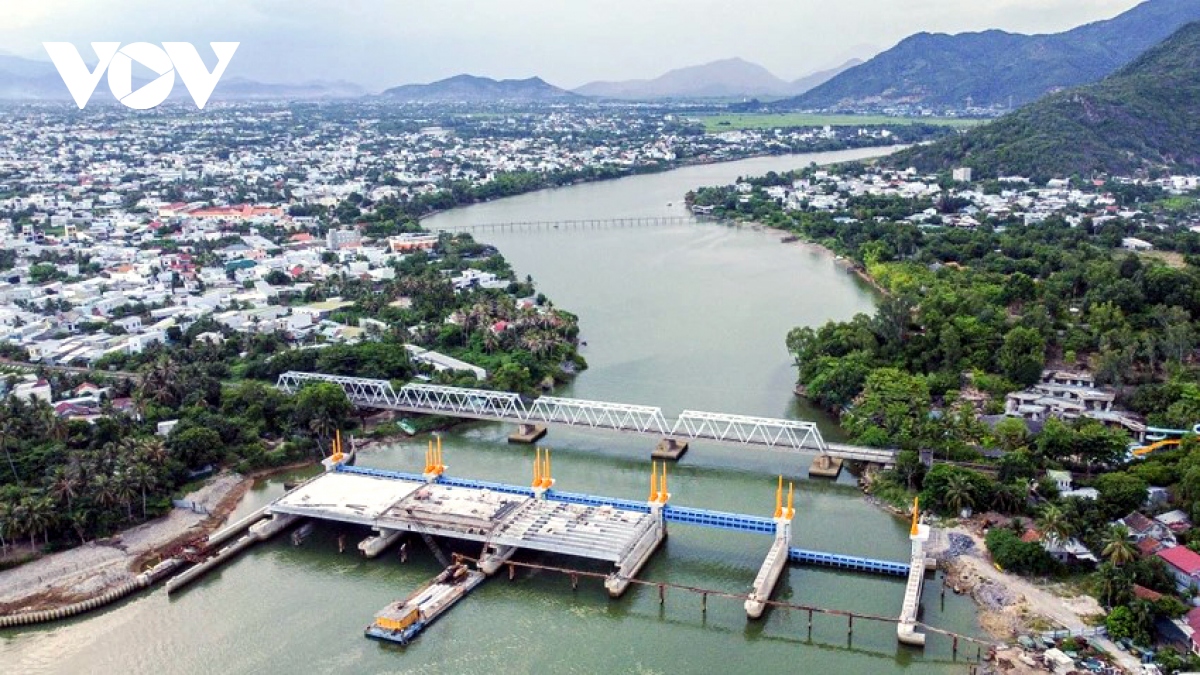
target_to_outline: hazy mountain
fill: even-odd
[[[843,72],[855,67],[864,63],[862,59],[856,58],[852,58],[838,66],[827,70],[819,71],[798,79],[791,83],[791,90],[794,95],[802,94],[830,80]]]
[[[783,103],[789,108],[826,108],[905,104],[940,106],[964,106],[969,99],[975,106],[1020,105],[1059,89],[1097,81],[1126,64],[1188,22],[1200,19],[1200,0],[1149,0],[1112,19],[1088,24],[1063,33],[1040,35],[1015,34],[997,30],[954,35],[919,33],[903,40],[896,46],[792,100]]]
[[[960,166],[972,167],[977,177],[1020,175],[1041,179],[1103,172],[1128,175],[1140,168],[1163,167],[1194,172],[1200,170],[1200,22],[1191,23],[1113,75],[1100,82],[1053,94],[987,125],[977,127],[962,135],[905,151],[889,158],[888,163],[899,167],[913,166],[928,171]]]
[[[858,62],[848,63],[833,69],[812,74],[791,83],[776,76],[761,66],[736,57],[700,65],[671,70],[657,78],[620,81],[599,81],[586,84],[572,91],[587,96],[616,99],[702,98],[733,98],[751,96],[787,96],[801,93],[825,81]]]
[[[353,98],[365,95],[367,91],[359,85],[345,81],[317,81],[295,84],[264,83],[239,77],[223,77],[214,90],[213,100],[287,100]]]
[[[537,77],[519,80],[515,79],[500,80],[463,74],[427,84],[412,84],[386,89],[381,96],[399,101],[426,102],[480,102],[503,101],[543,101],[579,98],[576,94],[554,86]]]

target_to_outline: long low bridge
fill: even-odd
[[[594,219],[579,219],[480,223],[442,227],[431,227],[432,230],[448,232],[517,231],[541,231],[557,229],[597,229],[678,225],[697,222],[692,216],[642,216],[637,217]]]
[[[544,424],[649,435],[661,438],[710,441],[769,449],[815,452],[838,459],[892,465],[895,460],[896,450],[825,442],[816,424],[805,421],[686,410],[673,419],[666,418],[660,407],[549,396],[527,399],[515,393],[416,383],[395,388],[386,380],[290,371],[279,376],[277,387],[292,394],[310,382],[324,382],[339,385],[354,405],[361,407],[528,425]]]

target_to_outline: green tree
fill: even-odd
[[[998,354],[998,362],[1002,373],[1009,379],[1023,386],[1029,386],[1039,381],[1045,362],[1045,342],[1041,335],[1034,329],[1018,326],[1010,330],[1005,336]]]
[[[1048,505],[1043,510],[1037,522],[1037,526],[1041,534],[1042,540],[1052,544],[1063,544],[1070,540],[1074,533],[1074,526],[1062,509],[1054,505]]]
[[[1123,525],[1109,525],[1108,531],[1104,535],[1102,543],[1104,547],[1101,551],[1101,555],[1118,567],[1137,559],[1137,548],[1129,539],[1129,529]]]
[[[345,427],[353,411],[353,406],[347,398],[342,388],[333,383],[317,382],[304,387],[295,395],[294,422],[296,427],[310,432],[318,442],[318,446],[331,438],[336,430]]]
[[[918,449],[923,441],[929,437],[931,398],[925,379],[894,368],[883,368],[872,371],[867,377],[863,391],[845,421],[848,432],[861,442],[878,445],[894,444],[906,449]]]

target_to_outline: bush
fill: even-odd
[[[995,563],[1007,571],[1019,574],[1048,574],[1057,570],[1058,564],[1042,547],[1039,542],[1023,542],[1012,529],[995,527],[988,532],[985,543]]]

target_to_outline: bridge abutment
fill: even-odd
[[[536,442],[546,435],[547,431],[545,426],[537,424],[523,424],[518,425],[517,429],[508,436],[509,443],[516,443],[531,444]]]

